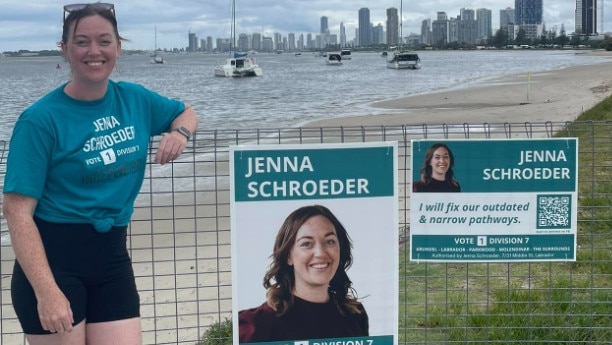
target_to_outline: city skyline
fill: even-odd
[[[499,27],[492,27],[493,10],[485,8],[462,8],[457,16],[450,15],[445,12],[437,12],[437,18],[423,20],[420,33],[400,33],[402,40],[398,40],[398,30],[402,31],[402,23],[398,23],[398,10],[393,7],[386,9],[385,27],[380,22],[375,26],[371,20],[369,8],[360,8],[358,12],[358,23],[354,39],[347,39],[343,23],[340,23],[339,35],[332,33],[329,29],[329,17],[321,16],[319,33],[315,35],[308,33],[305,40],[303,33],[299,35],[296,44],[296,34],[292,32],[285,36],[279,33],[274,33],[273,38],[258,34],[250,35],[241,32],[236,49],[243,51],[251,50],[262,51],[304,50],[323,49],[329,46],[352,47],[366,47],[383,44],[391,45],[404,44],[416,45],[420,44],[437,45],[449,43],[484,44],[501,29],[512,41],[522,29],[527,40],[538,40],[545,34],[549,37],[571,33],[566,30],[564,24],[547,26],[544,21],[544,13],[543,0],[515,0],[515,6],[499,10]],[[597,30],[597,17],[603,17],[603,2],[598,4],[593,0],[576,0],[575,16],[578,34],[598,34],[603,32]],[[209,36],[206,40],[200,39],[200,46],[194,35],[190,33],[188,51],[210,51],[224,52],[234,49],[230,39],[216,39],[216,46],[212,44],[213,38]]]
[[[155,28],[157,28],[157,47],[167,49],[184,48],[188,45],[187,34],[193,31],[199,38],[214,37],[230,37],[230,2],[226,0],[211,0],[196,4],[186,0],[176,0],[172,2],[134,0],[127,3],[116,3],[120,33],[131,41],[123,43],[126,49],[152,50],[155,44]],[[369,8],[372,26],[382,25],[386,31],[386,10],[392,7],[400,9],[400,0],[371,3],[364,1],[350,1],[288,0],[280,8],[275,2],[264,0],[257,2],[239,0],[236,6],[237,33],[259,33],[270,37],[276,33],[286,36],[292,31],[295,35],[317,34],[320,30],[322,16],[327,16],[329,29],[332,34],[340,35],[340,23],[344,24],[345,33],[348,40],[354,39],[358,21],[359,8]],[[4,10],[0,14],[0,51],[31,50],[57,50],[56,44],[60,37],[63,0],[32,0],[25,4],[0,0]],[[437,12],[446,12],[449,17],[456,17],[462,8],[474,9],[485,8],[492,10],[492,28],[499,28],[499,10],[514,6],[514,0],[492,1],[447,0],[422,3],[403,4],[403,36],[413,33],[420,34],[421,21],[435,18]],[[574,32],[576,0],[554,1],[544,0],[543,18],[547,27],[564,25],[568,33]],[[608,26],[610,16],[606,12],[603,23],[605,31],[609,31]]]

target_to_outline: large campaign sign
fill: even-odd
[[[232,277],[232,298],[234,343],[250,343],[314,345],[336,344],[359,345],[397,345],[398,323],[398,195],[397,142],[371,142],[367,143],[258,145],[230,146],[230,165]],[[310,233],[301,236],[303,216],[291,218],[303,211],[318,212],[324,210],[329,217],[337,219],[336,234],[345,233],[350,237],[352,262],[345,271],[355,295],[366,312],[354,314],[344,311],[335,317],[336,306],[321,314],[315,311],[326,307],[324,303],[312,303],[308,300],[296,302],[304,291],[285,291],[283,296],[293,303],[285,314],[273,312],[267,303],[270,292],[280,287],[264,287],[264,281],[273,282],[284,271],[291,271],[287,281],[289,285],[305,281],[314,286],[326,273],[328,259],[335,254],[319,254],[294,256],[294,252],[315,252],[316,238]],[[293,241],[277,248],[276,244],[300,227]],[[332,249],[338,239],[328,231],[325,245]],[[316,271],[317,278],[301,277],[302,271]],[[311,259],[303,270],[297,266],[296,260]],[[292,314],[291,308],[305,308],[310,308],[298,315]],[[266,321],[264,316],[275,313],[271,321]],[[333,266],[336,259],[329,259]],[[322,331],[329,328],[329,333]]]

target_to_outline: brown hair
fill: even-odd
[[[117,22],[114,10],[110,9],[104,9],[93,5],[96,4],[89,4],[82,9],[71,11],[65,19],[63,25],[62,38],[58,45],[60,48],[62,43],[67,44],[69,36],[69,31],[72,23],[74,22],[74,26],[72,34],[74,35],[81,19],[86,17],[98,15],[109,21],[113,27],[114,34],[119,41],[128,41],[119,35]]]

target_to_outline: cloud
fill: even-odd
[[[494,30],[499,24],[499,11],[507,7],[514,7],[514,0],[452,0],[406,1],[402,3],[398,0],[385,2],[366,0],[283,0],[236,0],[237,33],[264,33],[270,36],[274,33],[318,34],[321,16],[327,16],[331,33],[338,34],[340,23],[344,23],[348,37],[353,38],[358,22],[358,10],[363,7],[369,8],[372,25],[385,24],[387,8],[392,7],[403,10],[403,34],[420,33],[421,22],[426,19],[435,19],[437,12],[443,11],[450,17],[457,17],[461,8],[475,9],[486,8],[491,10]],[[158,47],[171,48],[183,48],[188,45],[188,32],[194,33],[201,39],[210,36],[214,38],[230,37],[231,0],[146,0],[116,1],[116,10],[121,34],[130,39],[126,47],[133,49],[153,49],[155,42],[155,27],[157,31]],[[66,0],[29,0],[25,2],[10,0],[0,0],[0,51],[54,49],[61,35],[62,8]],[[575,2],[544,0],[544,20],[547,28],[565,26],[566,32],[571,33],[574,29]]]

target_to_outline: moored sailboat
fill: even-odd
[[[153,53],[150,55],[151,59],[151,61],[150,62],[154,64],[164,64],[165,62],[162,56],[158,54],[157,47],[157,31],[155,26],[155,45]]]
[[[234,52],[235,40],[235,0],[232,0],[232,18],[231,37],[229,53],[230,55],[223,63],[215,67],[214,71],[214,75],[220,77],[246,77],[261,76],[263,75],[263,71],[254,58],[247,53]]]
[[[421,69],[421,61],[419,56],[416,52],[404,49],[403,40],[403,31],[402,27],[403,21],[403,1],[400,1],[400,21],[399,44],[395,51],[385,54],[386,58],[386,64],[387,68],[396,69]]]

